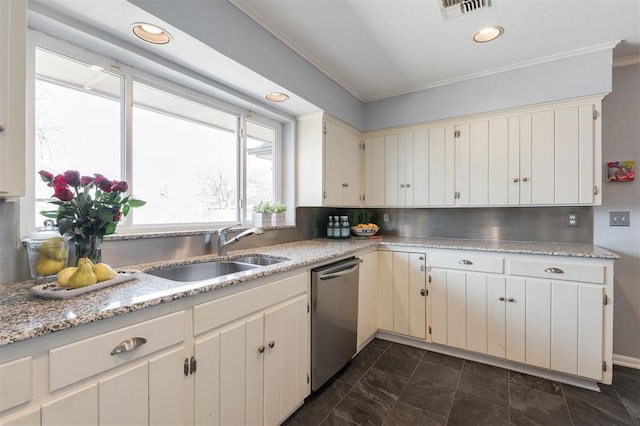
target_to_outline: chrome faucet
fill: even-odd
[[[260,227],[251,228],[244,231],[227,241],[226,238],[227,233],[231,228],[241,225],[238,223],[220,229],[217,231],[218,235],[218,255],[222,256],[226,255],[226,248],[236,243],[241,239],[248,236],[253,235],[259,235],[264,233],[264,229]]]

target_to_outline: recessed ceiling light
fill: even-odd
[[[474,41],[481,43],[492,41],[503,34],[504,30],[501,26],[492,26],[483,29],[477,32],[473,37]]]
[[[170,42],[172,38],[168,32],[162,28],[153,24],[147,23],[139,22],[132,24],[132,29],[133,32],[136,36],[144,41],[154,44],[166,44]]]
[[[283,93],[279,92],[270,92],[265,95],[265,99],[266,99],[273,102],[284,102],[288,100],[289,96]]]

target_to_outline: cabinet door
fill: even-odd
[[[147,362],[144,362],[106,379],[102,380],[98,383],[98,412],[100,425],[149,425],[149,406],[148,393],[149,379]]]
[[[364,181],[365,187],[365,204],[368,206],[384,206],[385,202],[385,178],[386,174],[385,167],[385,149],[384,136],[365,139],[365,177]]]
[[[220,421],[220,425],[235,424],[245,424],[246,366],[246,323],[243,321],[227,328],[220,333]]]
[[[605,294],[604,287],[597,285],[582,284],[579,287],[578,304],[578,375],[591,378],[595,380],[602,380],[603,375],[602,364],[604,359],[603,348],[605,347],[603,337],[605,332],[604,327],[604,311],[603,298]]]
[[[98,425],[98,384],[93,384],[87,387],[77,389],[72,392],[52,401],[43,404],[41,408],[41,420],[43,426],[66,425],[72,425],[85,426]],[[123,401],[123,405],[127,406],[127,401]]]
[[[393,254],[393,331],[400,334],[409,335],[409,302],[410,298],[409,281],[409,253],[395,252]]]
[[[362,162],[359,145],[360,141],[359,136],[347,128],[330,120],[325,120],[325,150],[324,189],[327,194],[323,204],[331,206],[359,206],[360,184],[362,169]]]
[[[532,204],[532,114],[528,113],[527,114],[523,114],[519,117],[520,127],[520,174],[518,182],[520,201],[520,205],[528,205]]]
[[[454,131],[454,126],[440,126],[438,127],[429,128],[428,133],[429,147],[428,170],[429,206],[435,206],[454,205],[454,172],[455,168]]]
[[[216,333],[205,337],[196,339],[194,353],[194,355],[198,361],[197,373],[194,377],[194,395],[195,425],[220,425],[220,380],[221,376],[220,369],[220,333]]]
[[[456,197],[454,203],[457,206],[466,206],[470,204],[470,194],[471,178],[470,174],[471,168],[471,155],[469,123],[465,123],[455,126],[454,131],[457,136],[455,139],[455,163],[454,167],[455,173],[455,190]]]
[[[282,323],[281,312],[281,307],[270,311],[265,314],[264,336],[265,346],[266,347],[264,361],[264,377],[263,392],[265,393],[264,414],[264,425],[277,425],[280,417],[280,409],[282,393],[282,375],[286,373],[281,364],[283,355],[285,351],[291,351],[296,349],[289,347],[283,347],[281,328]],[[295,364],[287,367],[295,371]],[[249,406],[251,402],[247,401]]]
[[[173,350],[160,356],[154,358],[149,361],[149,381],[148,385],[149,401],[149,424],[153,425],[168,424],[185,424],[185,379],[183,367],[184,351],[183,345]]]
[[[372,252],[364,255],[360,257],[361,262],[359,270],[358,316],[358,351],[362,349],[367,342],[371,339],[378,329],[378,317],[377,313],[378,309],[377,260],[378,252]]]
[[[489,152],[488,165],[488,205],[495,206],[507,205],[509,198],[509,189],[510,185],[509,176],[509,146],[510,122],[508,117],[489,120],[489,133],[488,148]]]
[[[246,337],[246,368],[245,375],[246,379],[245,410],[245,414],[246,424],[254,424],[259,425],[264,423],[265,404],[264,397],[264,390],[265,364],[264,360],[267,346],[265,340],[265,315],[259,314],[246,320],[245,339]]]
[[[9,419],[0,421],[0,426],[41,426],[41,413],[40,408],[36,408],[32,410],[27,412],[20,411],[20,415],[10,417]],[[86,423],[88,425],[95,424],[97,423]],[[71,424],[69,423],[61,423],[64,424]]]
[[[555,129],[554,110],[545,111],[532,113],[531,165],[531,203],[539,205],[549,205],[554,204],[555,163],[554,156],[555,148],[554,137]]]
[[[473,351],[487,354],[487,276],[483,274],[467,274],[466,281],[466,348]]]
[[[414,185],[413,181],[414,171],[414,145],[413,132],[407,132],[399,135],[398,142],[399,146],[398,161],[399,165],[398,170],[398,180],[400,183],[398,204],[402,206],[412,206],[414,202]]]
[[[520,192],[521,180],[521,123],[520,116],[509,116],[508,123],[508,205],[519,205],[521,202],[521,196]],[[530,204],[525,202],[521,204]]]
[[[526,281],[526,312],[525,317],[526,329],[525,333],[526,339],[526,363],[532,365],[544,368],[550,368],[551,336],[550,337],[551,322],[551,293],[549,281],[528,279]]]
[[[488,276],[487,282],[487,354],[502,358],[506,358],[506,320],[505,322],[506,314],[505,281],[505,277],[500,277]]]
[[[466,347],[466,273],[454,271],[446,271],[447,315],[447,345],[465,349]]]
[[[489,204],[489,120],[483,120],[481,121],[471,122],[469,128],[469,144],[468,142],[469,155],[463,157],[469,164],[456,164],[457,167],[466,167],[468,170],[468,183],[464,182],[468,187],[468,204],[474,206],[485,206]],[[460,188],[461,197],[465,196],[465,189]],[[458,189],[458,181],[456,185]]]
[[[385,154],[385,164],[384,168],[385,178],[385,184],[384,189],[386,206],[396,206],[400,205],[400,193],[399,168],[399,138],[397,134],[384,136]]]
[[[413,206],[427,206],[429,202],[429,143],[427,130],[422,130],[413,132],[413,152],[410,159],[413,163],[413,178],[411,183],[412,187]]]
[[[394,253],[390,251],[380,251],[378,257],[379,266],[378,285],[378,329],[389,331],[394,331],[394,262]]]
[[[525,280],[520,278],[507,278],[506,283],[506,329],[505,335],[506,345],[506,358],[513,361],[520,362],[525,362],[525,308],[526,310],[525,299],[526,291]]]
[[[27,45],[26,41],[27,29],[27,0],[22,0],[0,1],[0,94],[0,124],[4,125],[4,130],[0,132],[0,197],[9,196],[23,196],[25,192],[25,156],[26,148],[25,144],[26,120],[26,59]]]
[[[409,335],[424,340],[426,337],[426,286],[425,263],[425,255],[418,253],[409,253]]]
[[[306,383],[308,370],[308,352],[305,348],[308,344],[308,328],[309,320],[307,312],[307,299],[305,294],[288,302],[279,308],[279,336],[277,341],[270,338],[268,331],[271,327],[269,312],[265,317],[265,335],[267,343],[267,352],[265,356],[265,425],[277,425],[289,415],[304,399],[308,395]],[[271,373],[267,370],[275,366],[279,387],[275,388]],[[275,405],[274,392],[279,394],[279,405]],[[275,406],[272,412],[269,406],[272,402]],[[274,346],[269,345],[274,340]]]
[[[444,270],[432,270],[430,274],[431,278],[431,316],[431,338],[433,343],[447,344],[447,272]]]

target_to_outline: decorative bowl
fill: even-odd
[[[380,227],[370,228],[357,228],[356,226],[352,226],[351,229],[353,233],[357,236],[361,236],[366,237],[375,235],[378,231]]]

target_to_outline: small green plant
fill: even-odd
[[[356,210],[349,210],[348,215],[349,219],[349,223],[354,226],[361,223],[365,224],[372,223],[375,217],[375,214],[369,210],[363,209],[358,209]]]
[[[287,206],[284,204],[277,202],[272,204],[273,212],[276,213],[283,213],[287,210]]]
[[[271,203],[267,201],[260,201],[260,202],[253,206],[253,212],[261,214],[269,214],[274,212],[274,205]]]

